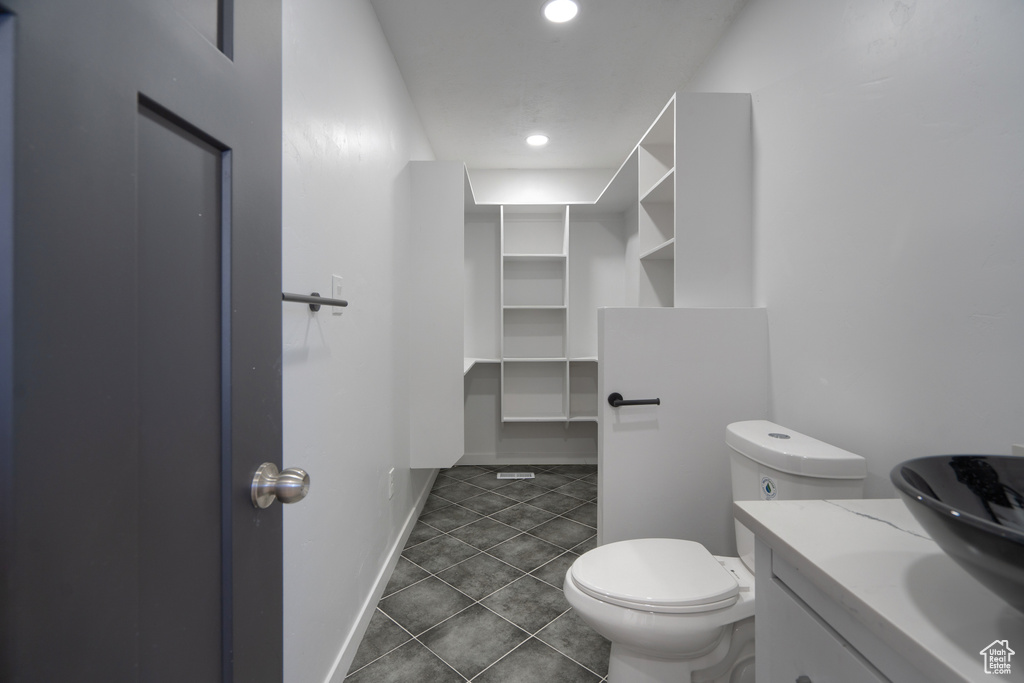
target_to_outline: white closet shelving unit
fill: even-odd
[[[676,172],[675,119],[676,101],[673,97],[641,140],[637,149],[639,211],[638,222],[639,258],[640,262],[639,305],[643,307],[673,307],[674,301],[675,239],[675,188]]]
[[[521,207],[503,206],[501,212],[501,262],[500,266],[501,310],[501,400],[502,422],[566,421],[569,417],[569,372],[567,319],[568,297],[568,207]]]
[[[609,297],[598,281],[609,269],[598,272],[596,262],[622,259],[609,259],[609,229],[587,224],[600,219],[583,217],[578,224],[572,218],[573,206],[503,206],[501,214],[501,418],[503,422],[597,422],[597,386],[596,307],[621,302],[621,286],[605,285],[605,289],[614,289],[617,297]],[[580,250],[579,260],[572,245]]]
[[[557,422],[596,422],[599,413],[596,309],[603,307],[747,307],[752,305],[752,188],[750,96],[745,94],[683,93],[671,97],[594,204],[476,206],[466,180],[466,326],[464,376],[477,363],[499,363],[500,372],[480,370],[475,387],[487,386],[500,432],[500,423]]]

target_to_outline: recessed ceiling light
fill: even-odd
[[[541,134],[534,134],[527,137],[526,140],[527,144],[537,147],[546,145],[549,140],[548,136]]]
[[[545,17],[550,21],[557,23],[563,23],[569,21],[575,17],[580,9],[577,0],[548,0],[544,5],[543,10]]]

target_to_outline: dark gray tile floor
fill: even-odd
[[[464,466],[441,471],[372,618],[346,679],[350,683],[480,682],[485,683],[595,683],[606,680],[610,644],[580,620],[563,597],[562,583],[566,570],[579,554],[596,546],[597,466],[519,466]],[[533,480],[500,480],[496,473],[506,471],[534,471]]]

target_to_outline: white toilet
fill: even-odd
[[[692,541],[656,538],[625,540],[601,546],[580,556],[565,574],[564,587],[565,597],[580,617],[612,643],[609,667],[610,683],[752,683],[754,679],[754,582],[753,533],[735,521],[738,558],[713,556],[703,545]],[[861,497],[866,469],[864,458],[767,421],[757,420],[733,423],[727,427],[726,442],[730,447],[733,500],[844,499]],[[700,515],[699,500],[692,514]]]

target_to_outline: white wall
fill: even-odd
[[[314,315],[304,305],[286,304],[283,308],[284,465],[308,469],[313,483],[307,500],[284,510],[284,628],[285,682],[342,681],[358,644],[360,617],[373,609],[380,580],[422,493],[434,471],[408,469],[409,428],[405,386],[407,381],[404,274],[409,258],[408,161],[433,156],[375,16],[367,0],[286,0],[284,4],[283,287],[286,291],[329,293],[332,273],[344,276],[344,296],[352,303],[340,317],[325,309]],[[387,500],[387,471],[396,467],[396,494]]]
[[[1011,443],[1024,441],[1024,67],[1024,5],[1018,0],[889,0],[751,0],[714,53],[686,90],[753,92],[755,155],[756,301],[769,312],[773,418],[780,423],[864,455],[869,461],[868,495],[891,496],[888,473],[900,459],[939,452],[1009,453]]]

